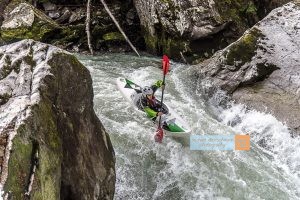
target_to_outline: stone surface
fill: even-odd
[[[215,52],[223,48],[240,37],[243,32],[255,24],[260,18],[265,16],[270,11],[265,7],[269,5],[269,1],[229,0],[223,1],[219,0],[215,1],[209,0],[162,0],[158,1],[152,0],[147,1],[139,0],[134,0],[135,6],[139,15],[143,31],[146,44],[149,51],[159,54],[167,54],[174,59],[181,59],[185,58],[192,61],[198,58],[201,62],[205,57],[209,57]],[[279,4],[283,1],[279,1]]]
[[[236,29],[232,31],[225,37],[223,36],[223,32],[233,25],[231,22],[240,22],[242,21],[238,11],[244,5],[246,1],[242,1],[238,4],[233,1],[225,1],[228,3],[223,3],[220,1],[215,2],[208,0],[203,1],[197,0],[179,1],[181,0],[165,0],[158,1],[152,0],[148,1],[138,0],[134,0],[135,4],[141,23],[142,28],[144,32],[145,41],[148,49],[154,53],[162,54],[163,53],[167,54],[173,58],[181,58],[182,56],[191,57],[198,54],[211,54],[212,49],[218,50],[222,44],[220,36],[224,39],[231,37],[233,35],[239,35],[241,32]],[[235,28],[239,27],[244,31],[247,26],[246,23],[239,23],[239,26],[234,26]],[[202,39],[207,39],[211,42],[202,41]],[[222,34],[219,36],[214,35],[218,33]]]
[[[89,71],[72,55],[53,46],[29,40],[25,40],[9,45],[0,47],[0,97],[1,101],[0,110],[0,142],[4,150],[0,148],[0,154],[5,156],[0,158],[1,168],[0,187],[8,199],[25,199],[25,193],[28,189],[33,166],[37,167],[31,187],[30,199],[44,200],[71,199],[75,200],[106,199],[113,199],[115,178],[115,163],[114,152],[109,137],[93,109],[93,98],[92,81]]]
[[[210,59],[202,63],[195,68],[196,73],[198,73],[199,89],[208,93],[211,97],[215,91],[219,89],[224,90],[233,95],[233,99],[240,103],[244,103],[249,106],[258,110],[272,113],[276,117],[287,124],[295,132],[300,132],[300,89],[300,75],[299,71],[300,61],[300,5],[299,1],[295,1],[272,11],[269,15],[244,34],[240,39],[223,50],[218,52]]]
[[[10,12],[5,17],[1,27],[1,34],[2,38],[6,41],[12,41],[18,39],[33,39],[42,41],[49,37],[49,33],[53,32],[59,28],[58,24],[52,20],[43,13],[29,4],[25,3],[21,3],[16,5],[16,7]]]

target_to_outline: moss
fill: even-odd
[[[30,27],[21,27],[13,29],[2,29],[1,31],[1,35],[4,41],[9,41],[17,39],[32,39],[36,40],[41,41],[45,40],[44,36],[48,33],[54,30],[59,28],[59,26],[56,22],[49,18],[47,16],[37,9],[30,5],[30,6],[33,10],[35,15],[33,25]]]
[[[48,149],[44,147],[40,149],[39,154],[40,157],[39,162],[39,169],[36,173],[37,177],[35,181],[38,181],[37,185],[38,185],[40,189],[39,190],[34,192],[32,196],[33,198],[31,199],[35,199],[39,200],[41,199],[48,200],[54,200],[59,199],[59,194],[60,176],[57,176],[58,172],[60,172],[61,158],[60,156],[53,156],[56,154],[52,154]]]
[[[4,40],[9,41],[15,39],[32,39],[40,41],[43,41],[44,39],[44,35],[49,32],[53,30],[55,27],[50,26],[39,20],[35,19],[34,23],[33,23],[32,27],[22,27],[15,29],[6,29],[2,30],[2,36]]]
[[[62,145],[60,136],[57,130],[55,115],[52,110],[51,104],[46,102],[48,100],[44,100],[39,104],[33,107],[32,108],[33,118],[29,120],[25,124],[18,128],[17,134],[13,141],[13,150],[11,153],[9,163],[9,172],[7,181],[5,185],[5,191],[10,191],[13,199],[25,199],[24,195],[27,188],[32,165],[32,161],[33,141],[39,143],[39,164],[37,168],[33,185],[30,199],[43,200],[54,200],[59,199],[60,191],[60,181],[61,171],[60,167],[62,162]]]
[[[250,62],[252,58],[255,54],[257,49],[257,42],[263,35],[259,29],[253,28],[247,33],[238,41],[230,46],[228,51],[226,51],[226,56],[225,54],[226,60],[226,64],[230,65],[241,66],[247,62]],[[240,62],[235,62],[238,61]]]
[[[248,26],[253,24],[249,24],[248,20],[249,16],[257,15],[257,9],[255,5],[252,1],[242,0],[225,0],[223,1],[215,1],[216,5],[216,7],[221,15],[222,21],[224,22],[228,21],[232,21],[236,24],[239,29],[244,30],[244,29],[250,27]]]
[[[150,51],[152,53],[159,53],[157,52],[158,48],[158,41],[157,37],[153,36],[152,36],[149,34],[145,34],[144,37],[146,46],[149,52]]]
[[[32,193],[32,199],[46,199],[52,200],[59,199],[60,187],[60,168],[62,160],[62,154],[61,156],[62,148],[62,144],[60,136],[57,130],[56,121],[51,105],[45,101],[34,107],[35,118],[39,119],[35,122],[38,126],[43,127],[44,130],[39,130],[35,134],[35,139],[40,142],[39,157],[39,164],[37,172],[36,170],[35,183],[35,187]],[[43,131],[43,134],[39,133]]]
[[[24,128],[22,127],[18,129],[18,133],[16,137],[13,139],[12,143],[12,150],[10,155],[9,164],[8,163],[9,167],[8,177],[5,185],[4,188],[6,191],[10,191],[13,195],[14,199],[25,199],[24,196],[26,190],[27,182],[29,178],[29,174],[31,165],[31,160],[32,146],[31,142],[27,140],[25,136],[26,132]]]
[[[53,110],[52,112],[51,104],[41,103],[39,105],[39,112],[42,113],[42,116],[40,117],[41,123],[43,126],[47,128],[47,134],[44,134],[44,136],[43,140],[48,141],[47,145],[48,147],[49,148],[53,150],[57,150],[60,148],[61,144],[61,141],[58,132],[57,133],[56,121],[53,115]]]
[[[46,41],[55,45],[66,45],[69,43],[79,40],[80,38],[84,38],[86,37],[85,32],[85,25],[81,24],[77,25],[72,25],[59,29],[58,33],[56,34],[55,34],[46,40]]]
[[[121,33],[119,32],[109,32],[111,33],[107,33],[103,35],[103,39],[106,41],[118,40],[125,41],[125,39]]]
[[[180,52],[185,53],[190,51],[189,46],[189,42],[183,39],[179,38],[165,37],[164,33],[159,39],[157,36],[146,35],[144,36],[146,45],[148,50],[149,51],[156,54],[166,54],[174,58],[181,58]]]
[[[165,40],[163,46],[164,44],[163,54],[165,54],[176,57],[176,58],[180,58],[181,57],[180,53],[185,53],[190,50],[189,49],[188,46],[189,46],[189,42],[182,39],[173,38],[169,38]]]

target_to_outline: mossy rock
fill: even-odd
[[[72,43],[76,42],[82,38],[86,38],[85,25],[83,24],[80,24],[76,25],[71,25],[66,27],[60,28],[62,29],[57,30],[57,34],[55,34],[50,38],[47,39],[46,42],[59,46],[66,46],[70,43]]]
[[[1,29],[1,37],[6,41],[11,41],[21,39],[32,39],[40,41],[43,41],[52,34],[48,34],[55,30],[60,28],[58,24],[43,13],[29,4],[25,3],[21,3],[11,12],[9,17],[4,20]]]
[[[253,28],[254,29],[250,29],[250,31],[244,34],[237,42],[233,43],[225,53],[226,61],[225,61],[227,65],[232,65],[239,67],[243,65],[248,62],[250,62],[252,58],[256,53],[257,48],[258,40],[263,37],[263,35],[259,29]]]
[[[181,38],[167,37],[166,37],[164,33],[162,37],[152,36],[148,34],[144,36],[145,41],[148,51],[152,53],[166,54],[172,57],[173,58],[181,58],[181,54],[179,53],[185,53],[190,51],[189,46],[189,41]]]
[[[33,154],[37,150],[39,155],[38,159],[39,159],[32,188],[32,194],[31,199],[41,200],[40,199],[54,200],[59,199],[60,193],[59,187],[60,185],[60,166],[62,162],[62,142],[56,126],[55,115],[53,112],[50,104],[43,102],[33,108],[34,117],[27,119],[27,123],[19,127],[17,131],[17,134],[13,140],[13,148],[11,152],[8,167],[10,171],[9,171],[6,183],[4,188],[6,191],[10,191],[13,199],[25,199],[25,194],[28,188],[30,176],[33,165]],[[41,145],[38,146],[34,145],[37,143]]]
[[[29,174],[31,166],[31,160],[32,146],[30,142],[26,140],[24,136],[24,132],[21,127],[18,133],[20,134],[20,135],[14,138],[12,147],[13,146],[10,157],[8,166],[9,166],[10,173],[8,173],[8,177],[6,183],[4,187],[4,190],[8,190],[12,192],[14,194],[12,198],[19,199],[25,199],[24,195],[26,190],[27,183],[29,179]]]
[[[249,18],[251,18],[257,16],[258,9],[257,8],[253,1],[241,0],[226,0],[222,1],[215,1],[216,7],[221,15],[222,20],[225,21],[230,21],[237,25],[235,26],[242,31],[249,27],[249,26],[253,25],[250,21],[249,23]]]

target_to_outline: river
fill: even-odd
[[[155,143],[153,137],[155,130],[152,123],[141,113],[136,111],[125,100],[117,89],[115,83],[116,78],[122,76],[142,85],[149,85],[162,78],[161,66],[161,58],[146,56],[138,57],[126,54],[107,54],[99,56],[92,56],[78,55],[79,60],[90,70],[92,76],[94,92],[94,106],[96,113],[104,125],[110,136],[116,155],[116,190],[114,199],[119,200],[136,199],[145,200],[156,199],[166,200],[233,199],[300,199],[300,138],[291,138],[288,128],[282,123],[278,121],[271,115],[245,109],[243,105],[236,105],[226,110],[216,107],[207,104],[200,94],[196,92],[197,86],[189,74],[192,66],[171,62],[171,70],[166,79],[165,102],[184,118],[189,124],[192,130],[192,134],[202,135],[206,134],[221,135],[250,133],[251,141],[251,151],[191,151],[188,145],[181,140],[170,138],[165,138],[162,144]]]

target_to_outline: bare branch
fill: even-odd
[[[86,28],[87,40],[89,49],[91,54],[93,55],[93,49],[91,44],[91,40],[90,27],[90,8],[91,0],[88,0],[87,3],[87,9],[86,24]]]
[[[104,7],[107,12],[117,27],[123,36],[130,46],[135,52],[138,56],[140,56],[138,52],[131,42],[130,41],[122,29],[117,21],[113,15],[110,11],[107,5],[104,0],[100,0]]]

